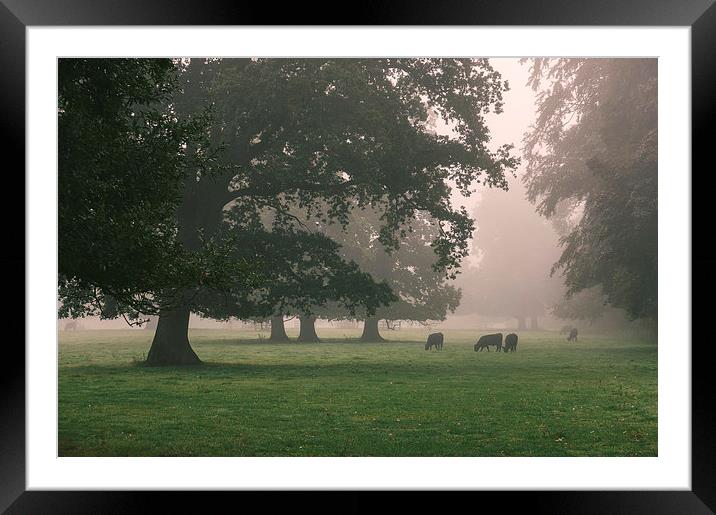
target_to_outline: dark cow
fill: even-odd
[[[495,346],[498,353],[502,350],[502,345],[503,333],[496,333],[494,334],[484,335],[475,343],[474,348],[475,351],[481,351],[484,347],[489,353],[489,346]]]
[[[433,333],[428,336],[427,341],[425,345],[425,350],[429,350],[434,347],[438,350],[442,350],[444,338],[443,333]]]
[[[576,342],[577,341],[578,331],[576,327],[575,327],[570,330],[570,331],[567,341],[572,341]]]
[[[505,352],[516,352],[517,347],[518,337],[514,332],[505,336],[504,349]]]

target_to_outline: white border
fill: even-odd
[[[690,28],[467,27],[451,28],[309,28],[161,27],[119,28],[27,27],[27,42],[27,219],[28,223],[27,282],[27,489],[380,489],[691,489],[690,294]],[[658,370],[658,457],[654,458],[57,458],[56,251],[56,59],[60,56],[326,56],[338,56],[654,56],[659,58],[659,282],[660,314]]]

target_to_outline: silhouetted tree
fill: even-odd
[[[157,313],[161,306],[155,294],[168,285],[194,284],[198,273],[195,261],[187,256],[178,239],[174,217],[182,181],[186,176],[211,166],[213,155],[202,141],[208,122],[207,113],[199,111],[191,120],[178,120],[168,101],[178,85],[177,67],[171,59],[63,59],[58,63],[58,257],[60,316],[83,316],[89,314],[110,318],[125,314],[130,322],[143,322],[142,314]],[[200,144],[206,150],[200,154],[190,151]]]
[[[611,306],[625,309],[632,318],[655,318],[657,310],[657,59],[593,59],[532,59],[530,85],[538,92],[538,110],[535,125],[525,137],[524,147],[527,169],[524,179],[530,198],[544,216],[558,219],[565,234],[561,241],[564,250],[553,268],[563,274],[570,295],[599,285]]]
[[[385,249],[378,239],[380,227],[380,213],[378,209],[368,208],[352,212],[350,223],[343,229],[332,227],[327,228],[328,234],[334,239],[342,243],[342,255],[352,261],[376,280],[384,282],[397,297],[394,301],[377,308],[374,313],[368,313],[364,310],[359,314],[365,320],[361,340],[371,342],[384,340],[379,331],[379,320],[393,321],[402,320],[421,322],[444,320],[448,311],[454,311],[459,302],[460,292],[450,284],[444,270],[437,266],[438,257],[432,244],[440,230],[436,221],[422,213],[417,213],[412,224],[400,241],[397,250]],[[330,312],[331,317],[354,317],[355,313],[346,313],[337,306],[337,310]]]
[[[372,312],[378,307],[395,299],[387,284],[376,283],[370,275],[360,270],[356,263],[345,260],[339,253],[339,245],[321,233],[275,224],[271,227],[256,225],[251,228],[239,226],[237,212],[230,213],[223,229],[233,236],[239,235],[234,251],[238,260],[253,260],[256,264],[255,270],[265,280],[252,289],[239,282],[236,289],[202,290],[193,300],[194,308],[204,316],[220,319],[258,317],[271,321],[274,339],[286,340],[282,315],[300,316],[301,330],[298,341],[318,341],[314,326],[316,310],[329,303],[339,305],[348,312],[355,313],[358,308]]]

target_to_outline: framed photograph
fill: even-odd
[[[691,235],[708,234],[708,186],[692,187],[692,161],[705,152],[713,104],[716,10],[710,0],[654,6],[604,1],[586,8],[559,1],[530,13],[515,5],[375,6],[359,10],[349,24],[312,25],[306,13],[215,6],[94,2],[5,2],[0,7],[1,93],[7,148],[24,162],[25,253],[6,257],[7,265],[26,268],[25,349],[9,348],[11,366],[3,379],[0,506],[10,513],[143,511],[149,498],[189,511],[220,490],[239,496],[262,491],[348,491],[349,510],[367,509],[372,491],[461,491],[492,498],[504,506],[527,501],[537,513],[676,512],[712,513],[716,505],[709,347],[691,344],[710,304],[692,293],[710,291],[711,255]]]

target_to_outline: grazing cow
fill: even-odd
[[[503,333],[496,333],[494,334],[484,335],[475,343],[474,348],[475,351],[481,351],[484,347],[489,353],[489,347],[494,345],[496,347],[496,351],[499,352],[502,350],[502,345]]]
[[[506,352],[516,352],[517,347],[518,337],[515,333],[511,333],[505,337],[504,350]]]
[[[442,350],[444,338],[443,333],[433,333],[428,336],[427,341],[425,345],[425,350],[430,350],[434,346],[438,350]]]
[[[567,341],[572,341],[576,342],[577,341],[578,331],[576,327],[573,327],[570,331]]]

